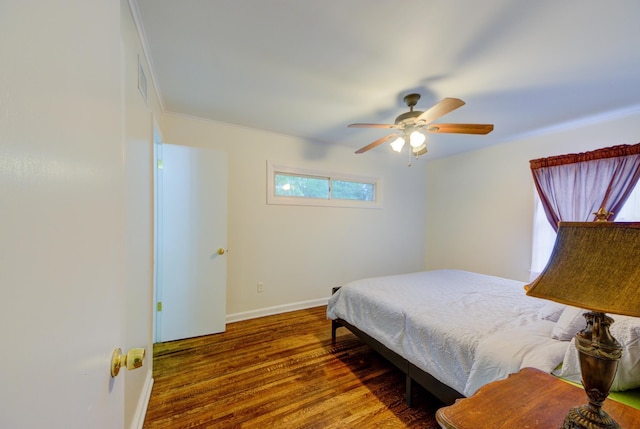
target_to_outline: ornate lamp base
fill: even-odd
[[[572,408],[565,418],[562,429],[620,429],[620,426],[603,410],[590,404],[588,404],[581,406]]]
[[[620,427],[602,408],[614,379],[620,357],[621,357],[622,347],[610,333],[609,327],[614,320],[600,312],[589,312],[584,315],[588,325],[575,336],[575,344],[578,352],[584,389],[589,399],[588,404],[572,408],[565,419],[562,429],[619,429]]]

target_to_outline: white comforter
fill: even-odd
[[[357,327],[447,385],[468,397],[484,384],[502,378],[527,366],[550,372],[562,362],[568,342],[551,339],[550,333],[555,323],[540,319],[539,312],[545,301],[526,296],[521,282],[457,270],[440,270],[358,280],[345,285],[330,298],[327,313],[330,319],[340,318]]]

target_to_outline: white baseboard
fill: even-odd
[[[276,306],[232,314],[228,314],[226,317],[226,323],[230,323],[272,315],[310,308],[325,305],[327,305],[329,297],[318,299]]]
[[[151,394],[154,381],[152,374],[152,369],[148,369],[144,385],[141,393],[133,420],[131,424],[131,429],[142,429],[144,422]]]

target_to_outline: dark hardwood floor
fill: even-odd
[[[439,428],[433,416],[441,403],[419,387],[414,389],[414,408],[409,408],[404,401],[405,382],[403,374],[361,342],[344,328],[339,329],[337,343],[331,344],[331,324],[326,318],[326,306],[229,324],[225,333],[159,344],[154,346],[154,384],[143,429],[213,428]]]

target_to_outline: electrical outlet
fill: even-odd
[[[257,291],[258,293],[262,293],[263,291],[263,282],[258,282],[257,285]]]

